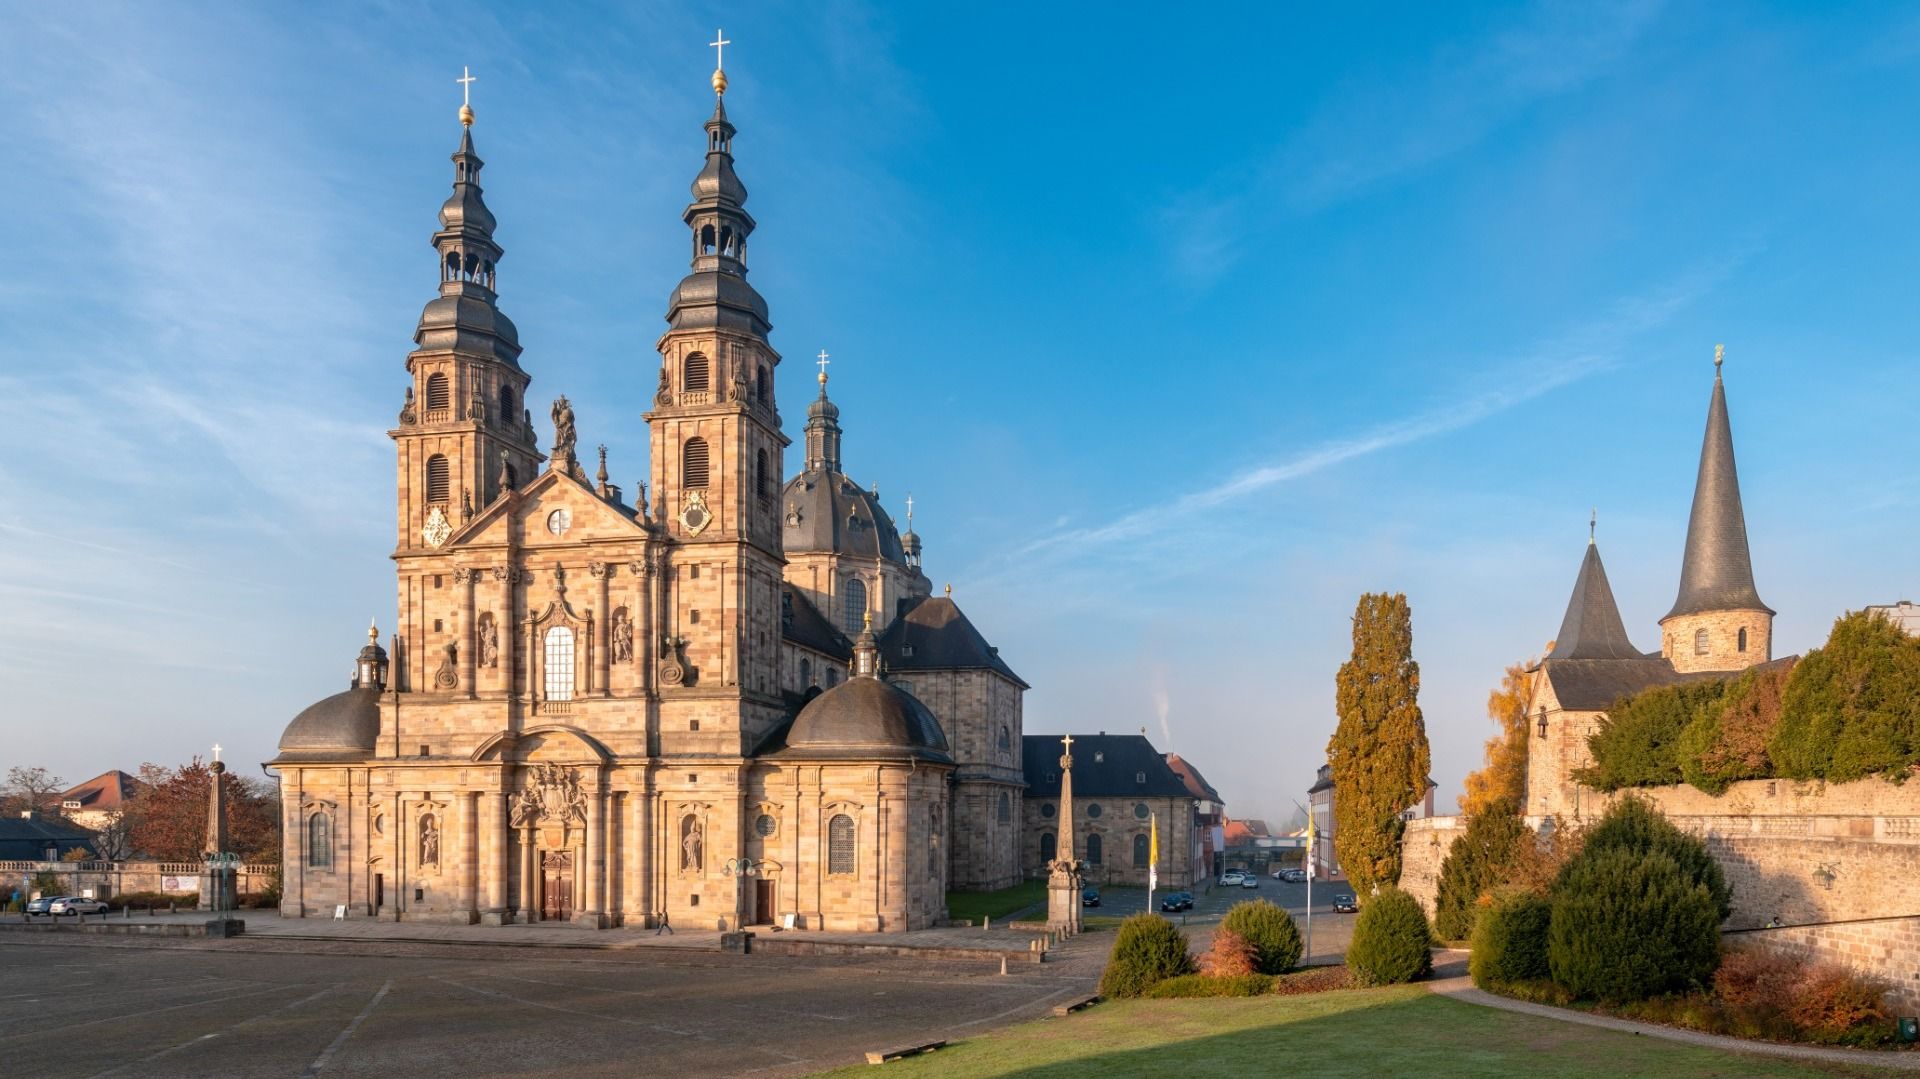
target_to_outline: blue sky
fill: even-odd
[[[1490,731],[1483,700],[1506,663],[1536,654],[1557,628],[1595,505],[1602,549],[1635,643],[1650,650],[1674,593],[1716,342],[1722,341],[1756,570],[1782,655],[1817,644],[1841,610],[1916,595],[1913,314],[1920,186],[1920,16],[1893,5],[1253,5],[1170,22],[1167,7],[833,4],[535,7],[524,5],[84,5],[13,20],[0,50],[0,591],[7,764],[43,763],[71,780],[227,745],[235,761],[262,761],[299,707],[342,686],[369,615],[391,626],[392,444],[412,326],[436,279],[428,237],[451,178],[460,67],[471,65],[488,202],[500,220],[502,306],[520,326],[536,402],[564,391],[628,488],[646,471],[643,423],[666,295],[686,269],[680,212],[701,157],[714,27],[726,26],[737,159],[757,220],[752,279],[771,304],[787,417],[811,391],[811,354],[830,350],[850,472],[895,505],[911,490],[929,567],[1029,682],[1027,731],[1140,730],[1198,763],[1239,814],[1281,816],[1310,782],[1332,724],[1333,679],[1359,592],[1408,593],[1436,774],[1448,806]]]

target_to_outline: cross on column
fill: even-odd
[[[724,46],[733,43],[723,37],[723,31],[716,29],[716,40],[708,45],[716,49],[716,69],[723,69],[723,54]]]
[[[1070,756],[1072,739],[1070,734],[1064,736],[1062,739],[1064,750]]]
[[[470,85],[478,79],[470,75],[469,69],[463,65],[463,76],[455,81],[463,86],[463,105],[470,105]]]

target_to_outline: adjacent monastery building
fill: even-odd
[[[537,444],[517,329],[497,305],[495,218],[483,201],[471,108],[464,108],[452,186],[434,236],[440,289],[421,314],[397,425],[396,568],[399,622],[385,647],[371,629],[348,689],[309,706],[286,728],[278,752],[285,830],[283,914],[464,922],[706,927],[791,921],[795,927],[893,932],[942,920],[948,888],[1000,888],[1021,876],[1023,683],[949,596],[933,596],[912,524],[902,536],[874,489],[860,487],[843,468],[839,409],[827,398],[826,354],[806,419],[803,468],[787,482],[768,305],[747,280],[748,241],[756,226],[735,166],[720,70],[704,156],[684,215],[692,269],[667,299],[658,381],[649,412],[650,481],[629,497],[609,481],[604,447],[589,473],[566,397],[552,403],[553,443]]]

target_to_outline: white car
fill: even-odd
[[[1241,871],[1236,870],[1225,873],[1222,877],[1220,883],[1224,886],[1239,886],[1245,878],[1245,874]]]
[[[98,900],[75,897],[61,897],[49,904],[48,913],[57,916],[63,915],[104,914],[108,911],[108,904]]]

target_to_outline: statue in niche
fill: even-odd
[[[554,401],[551,412],[555,433],[552,455],[556,467],[570,473],[575,463],[575,449],[577,438],[574,413],[566,396],[562,395]]]
[[[620,607],[614,613],[611,628],[611,638],[612,660],[617,663],[631,663],[633,656],[633,627],[626,608]]]
[[[421,867],[437,867],[439,860],[439,848],[440,838],[433,814],[428,814],[422,817],[420,825],[419,842],[420,849],[419,862]]]
[[[499,640],[495,622],[490,612],[482,615],[478,631],[481,666],[489,668],[497,667],[499,655]]]
[[[416,422],[415,397],[413,388],[409,385],[405,392],[405,399],[398,418],[402,426],[412,425]]]
[[[699,872],[703,865],[703,828],[697,816],[689,814],[684,818],[683,829],[683,870]]]

